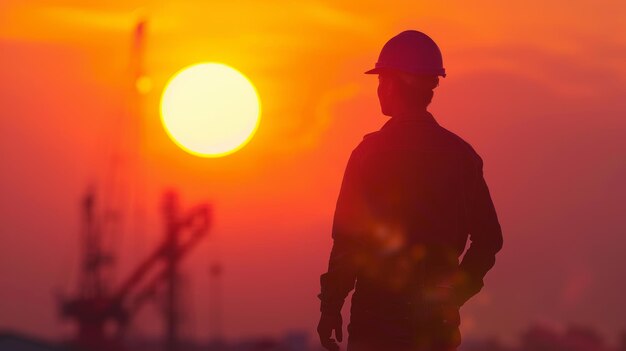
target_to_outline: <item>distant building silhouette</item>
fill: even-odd
[[[522,334],[521,345],[521,350],[550,351],[556,351],[561,349],[561,339],[557,332],[550,328],[539,325],[535,325],[530,327],[527,331]]]
[[[609,350],[607,347],[605,342],[598,332],[588,327],[578,326],[570,326],[563,337],[563,348],[574,351],[598,351]]]
[[[470,338],[464,341],[459,351],[626,351],[626,332],[622,334],[620,344],[615,348],[608,346],[602,336],[594,329],[589,327],[577,325],[571,325],[562,331],[543,325],[536,324],[531,326],[521,335],[519,346],[513,347],[502,345],[496,338],[474,339]]]
[[[536,324],[531,326],[520,335],[520,339],[518,345],[507,345],[503,343],[496,337],[489,337],[477,339],[469,337],[464,339],[458,351],[616,351],[626,351],[626,330],[620,334],[617,345],[608,345],[598,331],[590,327],[577,325],[571,325],[563,330],[559,330],[543,325]],[[295,330],[287,332],[282,337],[263,337],[223,340],[219,343],[205,342],[190,340],[181,340],[181,349],[187,351],[324,351],[316,342],[311,342],[310,336],[306,331]],[[49,341],[13,332],[0,331],[0,351],[77,351],[62,343]],[[127,350],[140,351],[163,351],[165,346],[161,338],[140,339],[131,339],[125,345]]]
[[[522,347],[521,351],[566,351],[607,351],[611,350],[597,331],[590,328],[576,325],[572,325],[567,328],[563,334],[543,326],[532,326],[522,337]]]
[[[502,345],[500,341],[496,338],[488,338],[481,340],[474,340],[470,339],[463,341],[460,347],[459,346],[459,351],[514,351],[514,349]]]
[[[0,332],[0,351],[70,351],[58,344],[53,343],[36,338],[23,335],[18,333],[8,332]]]

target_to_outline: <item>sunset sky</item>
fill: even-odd
[[[314,333],[318,317],[319,275],[325,270],[331,245],[330,226],[343,171],[350,153],[365,134],[378,129],[385,122],[376,97],[377,78],[362,73],[372,67],[384,42],[401,31],[413,28],[427,33],[439,44],[448,76],[440,82],[430,109],[439,123],[468,140],[485,160],[484,172],[503,228],[504,246],[481,294],[462,308],[464,336],[495,335],[510,342],[531,323],[543,323],[558,328],[572,323],[593,326],[611,340],[626,327],[626,268],[626,32],[624,1],[354,1],[79,1],[1,0],[0,15],[0,327],[50,338],[68,336],[71,330],[59,321],[54,294],[76,291],[79,259],[80,200],[91,183],[102,191],[115,173],[125,189],[124,230],[114,242],[119,254],[117,282],[162,239],[161,196],[165,189],[177,189],[186,208],[205,201],[214,207],[214,223],[209,236],[184,262],[189,289],[186,293],[187,334],[201,339],[209,336],[209,264],[222,262],[224,331],[228,337],[279,335],[290,329]],[[242,150],[222,158],[201,158],[185,153],[169,139],[159,120],[159,98],[167,79],[181,68],[199,62],[222,62],[238,69],[256,85],[263,109],[257,134]],[[132,32],[139,18],[148,20],[142,70],[152,80],[152,90],[135,100],[131,91]],[[158,309],[150,303],[140,313],[133,330],[154,336],[162,330]],[[110,162],[113,154],[120,160],[114,174]]]

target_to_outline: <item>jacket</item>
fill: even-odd
[[[416,299],[437,298],[440,289],[449,289],[447,297],[459,307],[482,288],[484,277],[495,263],[495,255],[502,247],[503,242],[501,228],[482,172],[483,164],[482,159],[467,142],[439,125],[429,112],[409,118],[392,118],[378,131],[367,135],[351,154],[345,172],[336,206],[332,230],[333,245],[327,272],[321,275],[321,311],[326,312],[339,312],[347,295],[353,288],[352,312],[375,308],[380,314],[389,313],[398,301],[409,303]],[[459,263],[469,238],[471,243]]]

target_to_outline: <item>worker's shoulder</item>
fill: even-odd
[[[355,149],[356,150],[365,148],[369,146],[378,138],[377,135],[381,132],[379,131],[376,131],[365,134]]]
[[[376,131],[368,133],[363,136],[362,142],[369,139],[371,140],[372,137],[374,137],[380,133],[380,131]]]
[[[371,152],[372,146],[372,141],[376,138],[375,135],[380,131],[377,131],[366,134],[363,138],[352,151],[351,156],[351,160],[360,162],[365,156],[367,153]]]
[[[378,142],[381,137],[381,131],[379,130],[377,131],[371,132],[364,135],[362,139],[359,143],[355,149],[355,151],[364,151],[372,147],[376,147],[374,145]]]

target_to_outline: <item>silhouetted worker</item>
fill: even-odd
[[[501,230],[482,171],[482,160],[467,142],[439,125],[427,110],[440,76],[445,76],[440,50],[431,38],[419,31],[404,31],[385,44],[374,69],[367,72],[379,76],[378,96],[383,114],[392,117],[379,131],[367,135],[352,153],[347,166],[336,207],[332,233],[334,241],[327,273],[321,275],[321,317],[317,330],[323,346],[330,351],[339,349],[337,342],[342,340],[342,323],[341,308],[348,293],[353,289],[348,345],[348,351],[399,351],[412,350],[444,351],[455,350],[460,343],[459,308],[482,288],[484,276],[495,264],[495,256],[502,246]],[[471,243],[460,262],[468,237]]]

